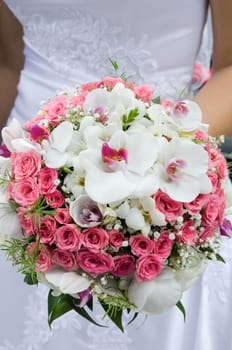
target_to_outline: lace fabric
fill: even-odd
[[[202,9],[205,1],[195,6],[199,24],[193,23],[179,30],[180,25],[177,21],[172,34],[166,28],[163,34],[157,35],[155,23],[153,34],[148,32],[153,27],[145,28],[144,34],[137,29],[136,33],[131,34],[132,20],[119,19],[113,20],[108,11],[104,16],[104,10],[100,15],[94,13],[95,7],[84,9],[81,0],[79,6],[74,6],[72,0],[70,6],[65,6],[59,1],[51,1],[46,4],[48,12],[41,11],[41,7],[32,0],[31,12],[23,11],[21,7],[12,0],[7,0],[8,4],[24,25],[24,33],[25,43],[46,60],[50,67],[67,80],[79,82],[80,72],[88,72],[88,76],[99,79],[114,72],[108,59],[113,59],[119,63],[120,73],[125,72],[129,79],[137,84],[145,83],[152,83],[158,95],[177,98],[179,92],[188,87],[191,82],[192,72],[195,58],[193,54],[187,57],[184,53],[190,45],[195,46],[196,53],[199,45],[201,30],[204,23],[204,13]],[[183,58],[177,61],[175,55],[171,58],[174,62],[170,64],[169,51],[172,55],[172,46],[175,41],[177,51],[181,50],[185,44],[186,50],[182,53]],[[129,8],[130,1],[126,0],[124,7]],[[98,6],[103,7],[105,1],[101,1]],[[151,5],[151,1],[146,2],[155,10],[155,6]],[[169,15],[171,10],[167,10],[167,18]]]

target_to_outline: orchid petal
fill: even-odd
[[[75,272],[65,272],[62,277],[60,283],[60,289],[62,293],[69,294],[75,294],[83,291],[90,287],[90,281],[86,278],[82,276]]]
[[[126,222],[127,226],[135,230],[141,230],[145,225],[145,221],[143,216],[141,212],[138,208],[132,208],[129,212],[126,218]]]
[[[65,165],[67,161],[68,157],[68,154],[66,153],[61,152],[55,149],[52,149],[52,148],[48,150],[46,154],[45,161],[46,166],[52,168],[59,168]]]
[[[37,146],[34,145],[28,141],[22,138],[17,138],[19,139],[13,139],[11,143],[14,150],[18,152],[26,152],[33,151],[37,153],[40,153],[40,148],[39,144],[36,144]]]
[[[69,145],[72,139],[73,133],[73,124],[67,121],[64,121],[52,131],[51,135],[52,143],[52,148],[53,148],[61,152],[64,152]]]
[[[123,199],[127,197],[132,193],[136,186],[128,180],[126,178],[122,172],[116,172],[110,173],[104,172],[95,167],[91,167],[88,171],[85,180],[85,187],[86,191],[90,198],[97,202],[101,204],[105,204],[114,202]]]
[[[11,122],[9,126],[7,126],[2,129],[2,136],[3,142],[11,152],[15,150],[12,144],[12,142],[14,139],[23,138],[24,133],[23,130],[23,129],[18,121],[14,118]]]
[[[176,280],[174,271],[169,268],[165,268],[154,280],[150,281],[142,282],[138,282],[135,280],[133,280],[129,287],[128,292],[128,296],[131,301],[136,305],[137,305],[138,311],[142,311],[150,314],[159,314],[164,312],[168,310],[172,307],[181,299],[182,295],[182,291],[181,284]]]
[[[156,140],[151,133],[146,133],[144,134],[135,134],[127,136],[126,141],[126,148],[128,152],[128,164],[127,169],[138,174],[143,176],[148,169],[153,166],[156,160],[158,152],[158,144]]]

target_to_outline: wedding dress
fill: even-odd
[[[18,86],[18,94],[10,118],[15,117],[22,123],[36,114],[39,109],[40,101],[54,96],[57,89],[69,88],[78,83],[97,80],[112,73],[112,68],[109,58],[118,62],[120,70],[137,83],[153,83],[155,94],[167,97],[176,98],[183,89],[190,93],[193,67],[198,55],[204,26],[207,14],[207,0],[145,0],[141,2],[137,0],[65,0],[5,0],[8,5],[24,26],[25,63]],[[101,350],[139,350],[143,348],[150,350],[232,350],[231,326],[232,322],[232,241],[225,240],[222,252],[227,264],[217,263],[209,264],[207,271],[184,296],[182,301],[186,309],[187,315],[186,323],[178,309],[174,308],[164,315],[156,316],[141,316],[131,325],[125,327],[125,332],[121,333],[115,326],[109,323],[107,328],[97,328],[73,313],[68,313],[59,320],[55,321],[51,331],[47,324],[47,290],[45,286],[33,287],[23,284],[23,277],[6,262],[2,252],[0,258],[0,274],[1,278],[0,297],[0,350],[82,350],[86,349]],[[101,323],[100,312],[97,305],[94,316]],[[209,61],[209,52],[203,50],[200,55]]]

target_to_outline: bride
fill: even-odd
[[[187,87],[186,92],[191,93],[191,76],[200,45],[208,7],[208,0],[145,0],[141,3],[136,0],[120,0],[116,1],[104,0],[40,0],[8,0],[4,2],[0,0],[0,97],[1,105],[0,114],[2,127],[10,113],[10,118],[17,118],[22,124],[38,112],[40,101],[53,96],[57,89],[69,88],[78,83],[97,80],[105,75],[111,74],[110,58],[118,62],[121,70],[127,74],[134,83],[153,83],[155,94],[175,99],[180,91]],[[232,320],[231,306],[232,280],[232,242],[225,241],[222,254],[227,264],[215,263],[210,265],[202,277],[184,296],[182,301],[186,309],[187,319],[185,323],[180,312],[175,308],[160,316],[141,316],[122,333],[109,323],[108,328],[96,328],[72,313],[55,322],[52,330],[47,326],[46,289],[42,286],[38,287],[30,287],[23,283],[22,276],[6,263],[2,252],[0,258],[0,274],[1,278],[0,299],[0,350],[80,349],[113,350],[145,349],[180,350],[232,350],[231,326]],[[195,97],[203,110],[204,121],[210,123],[210,133],[215,135],[224,134],[232,134],[232,125],[230,121],[232,109],[232,101],[228,92],[232,86],[232,48],[230,35],[232,28],[232,4],[230,0],[211,0],[214,35],[213,77]],[[95,318],[100,317],[96,307]]]

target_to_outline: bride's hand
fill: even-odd
[[[210,0],[211,11],[212,13],[213,35],[214,40],[213,57],[213,72],[212,77],[209,81],[200,91],[196,96],[195,100],[198,102],[202,109],[204,122],[209,124],[209,133],[216,136],[221,134],[228,135],[232,135],[232,52],[232,43],[231,39],[232,27],[232,0]]]

